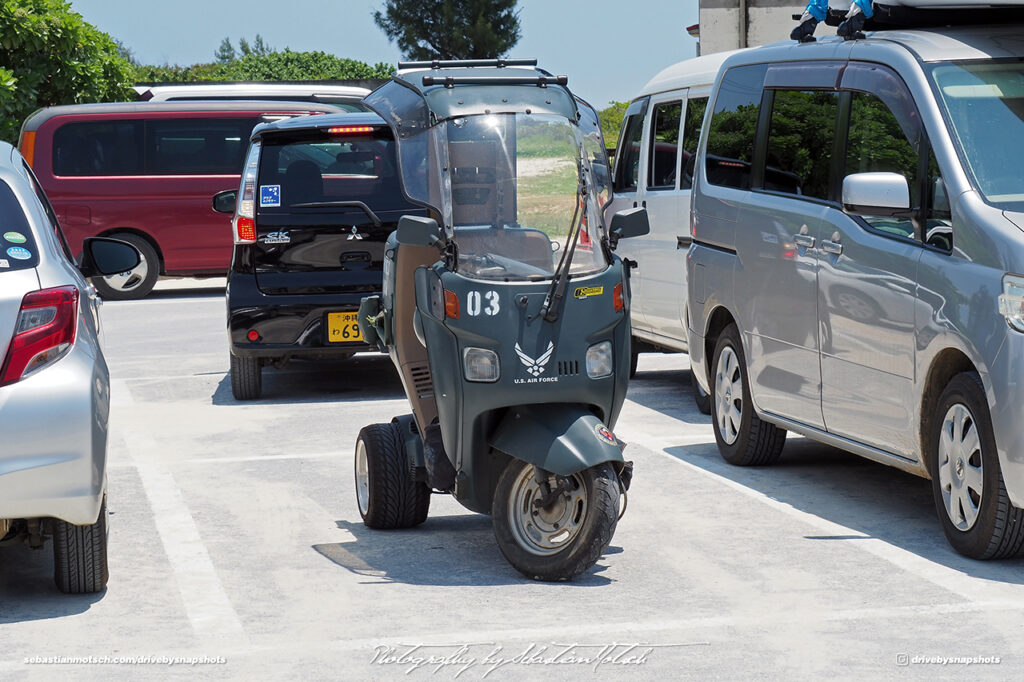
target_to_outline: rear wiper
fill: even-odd
[[[358,208],[364,211],[374,224],[375,227],[380,227],[382,222],[378,216],[364,203],[360,201],[320,201],[316,202],[309,202],[294,204],[290,205],[290,208],[324,208],[347,207]]]

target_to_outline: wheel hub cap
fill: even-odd
[[[741,370],[738,357],[732,346],[726,346],[719,356],[716,372],[714,391],[715,389],[716,424],[720,435],[725,443],[731,445],[737,440],[741,423],[743,402],[743,390]]]
[[[365,445],[363,441],[359,440],[357,444],[355,462],[355,471],[357,500],[360,511],[364,516],[368,513],[369,491],[369,481],[367,455]]]
[[[524,466],[513,487],[508,503],[508,517],[513,535],[522,548],[534,555],[547,556],[557,553],[570,546],[582,530],[587,510],[586,490],[578,473],[567,477],[567,490],[562,493],[546,507],[540,507],[534,503],[543,498],[548,490],[534,479],[534,466]],[[552,486],[556,485],[556,479],[547,482]]]
[[[948,518],[959,531],[969,531],[975,524],[979,515],[983,491],[983,463],[979,433],[973,416],[966,405],[958,403],[950,407],[943,420],[939,438],[938,457],[938,468],[939,486]]]

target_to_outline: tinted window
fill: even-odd
[[[706,171],[709,183],[749,190],[751,184],[751,166],[764,77],[767,69],[767,65],[750,65],[731,69],[726,72],[719,88],[710,125],[707,144]]]
[[[147,122],[150,156],[147,166],[147,174],[170,175],[222,174],[229,175],[240,174],[244,155],[252,129],[258,121],[254,118],[240,119],[172,119]]]
[[[638,185],[641,144],[643,129],[643,111],[627,117],[623,124],[623,132],[616,152],[615,175],[613,186],[615,192],[631,192],[636,190]]]
[[[838,109],[838,96],[836,92],[814,91],[793,91],[775,90],[767,143],[764,185],[765,189],[824,199],[828,199],[830,170]]]
[[[38,264],[38,251],[34,237],[22,207],[10,186],[0,180],[0,272],[32,268]]]
[[[654,108],[651,121],[648,189],[675,189],[682,101],[657,103]]]
[[[912,112],[902,112],[899,118],[879,99],[870,93],[854,92],[852,96],[849,131],[847,145],[845,175],[862,172],[894,172],[903,175],[907,180],[910,188],[911,206],[920,206],[919,157],[917,150],[921,135],[913,120]],[[864,220],[879,230],[906,237],[914,237],[915,233],[913,223],[909,218],[869,217]]]
[[[376,211],[410,207],[402,195],[396,163],[394,142],[386,130],[378,134],[367,135],[323,136],[297,138],[277,135],[264,137],[259,172],[257,201],[261,211],[284,209],[303,203],[342,201],[362,201]]]
[[[693,170],[699,139],[700,131],[707,107],[708,97],[688,99],[686,106],[685,120],[683,127],[683,152],[680,160],[681,174],[680,189],[690,189],[692,185]]]
[[[55,176],[68,176],[134,175],[143,172],[142,121],[123,121],[119,122],[90,122],[70,123],[61,127],[55,132],[53,140],[53,164]]]

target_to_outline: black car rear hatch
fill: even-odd
[[[326,129],[269,131],[263,135],[256,198],[257,243],[253,252],[257,286],[265,294],[371,294],[381,290],[384,243],[402,215],[425,215],[425,209],[407,201],[401,191],[393,138],[388,126],[357,125],[339,126]]]

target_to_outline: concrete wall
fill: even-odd
[[[740,0],[700,0],[699,22],[700,28],[699,53],[705,54],[747,47],[751,47],[789,39],[789,34],[796,24],[792,18],[792,14],[802,14],[807,2],[795,3],[791,0],[746,0],[746,45],[742,42],[743,32],[740,5]],[[835,29],[820,23],[814,35],[834,35]],[[836,7],[845,9],[849,6],[841,1],[831,3]]]

